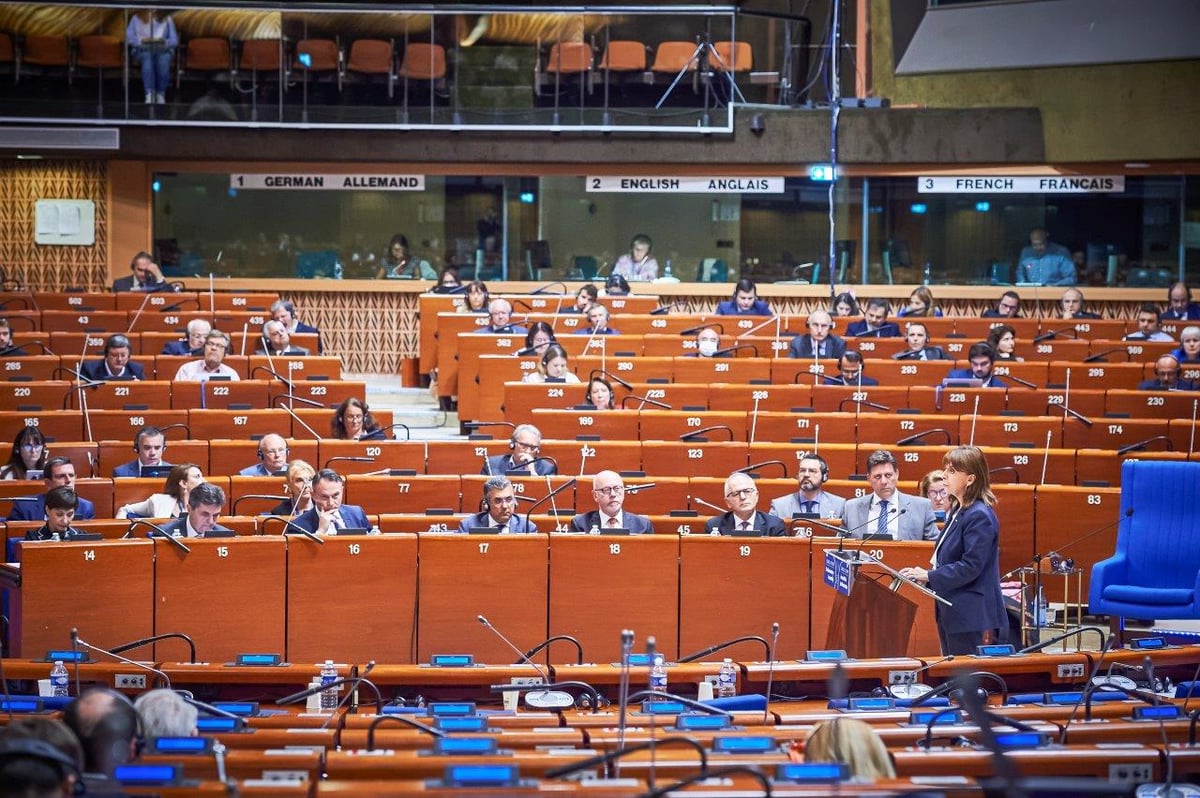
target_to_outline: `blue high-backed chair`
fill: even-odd
[[[1089,612],[1109,615],[1111,629],[1122,638],[1125,618],[1168,619],[1200,619],[1200,508],[1196,505],[1200,490],[1200,462],[1126,460],[1122,468],[1121,513],[1115,555],[1093,565],[1090,583]]]

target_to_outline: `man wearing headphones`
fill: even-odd
[[[476,331],[481,334],[492,334],[523,335],[528,332],[527,328],[511,323],[512,305],[507,300],[500,298],[491,300],[488,306],[489,325],[481,328]]]
[[[500,533],[516,534],[535,533],[537,527],[516,513],[517,501],[511,481],[502,476],[494,476],[485,481],[483,488],[483,511],[466,517],[461,521],[457,531],[458,534],[469,534],[471,529],[491,528]]]
[[[624,511],[623,504],[626,495],[623,481],[618,473],[610,470],[604,470],[597,473],[592,479],[592,493],[597,505],[597,510],[575,515],[571,523],[571,531],[589,533],[593,528],[602,529],[626,529],[633,534],[653,534],[653,527],[648,517]]]
[[[619,332],[609,326],[611,316],[607,306],[598,303],[593,305],[585,312],[591,326],[577,329],[574,334],[595,336],[600,335],[613,335]]]
[[[799,515],[816,515],[822,518],[839,518],[846,500],[824,491],[822,486],[829,478],[828,464],[820,455],[810,454],[801,458],[798,465],[798,491],[772,500],[769,514],[787,520]]]
[[[58,456],[47,460],[44,466],[44,476],[47,492],[59,487],[74,489],[76,477],[75,468],[68,457]],[[46,517],[46,492],[29,498],[29,500],[13,502],[12,510],[7,520],[12,521],[38,521]],[[89,520],[95,518],[95,508],[92,502],[79,496],[74,519]]]
[[[557,474],[557,466],[553,461],[546,459],[539,459],[540,447],[542,436],[538,428],[530,424],[522,424],[515,427],[509,443],[510,453],[486,458],[481,474],[492,476],[514,475],[519,476],[552,476]]]
[[[111,779],[117,766],[129,763],[139,755],[143,741],[137,712],[128,698],[108,688],[88,688],[63,710],[63,721],[73,731],[83,747],[84,757],[84,782],[101,785]]]
[[[888,320],[889,305],[886,299],[880,298],[871,298],[867,303],[862,320],[851,323],[847,328],[846,335],[852,337],[900,337],[900,331],[897,324]]]
[[[232,343],[229,335],[221,331],[213,330],[206,336],[202,358],[181,364],[174,377],[175,382],[204,382],[214,378],[233,381],[241,380],[238,372],[223,362],[228,353]]]
[[[845,340],[831,333],[834,325],[832,317],[826,310],[817,310],[810,314],[807,321],[809,333],[795,336],[791,342],[788,355],[792,358],[840,358],[846,348]]]
[[[335,535],[345,529],[370,529],[371,525],[362,507],[342,503],[344,494],[344,478],[332,469],[321,469],[315,476],[312,483],[311,491],[313,507],[294,518],[294,524],[315,534],[326,535]]]
[[[167,355],[199,357],[203,357],[204,341],[212,329],[211,323],[203,319],[192,319],[186,326],[186,338],[166,343],[160,353]]]
[[[141,365],[130,360],[131,348],[129,339],[124,334],[115,334],[108,337],[103,345],[103,358],[85,363],[81,369],[81,374],[86,378],[93,381],[129,381],[146,379]]]
[[[164,276],[150,254],[143,251],[137,253],[132,260],[130,265],[131,275],[117,279],[113,282],[112,289],[113,293],[139,291],[143,292],[174,291],[179,290],[165,281]]]
[[[281,321],[269,320],[262,326],[262,334],[256,348],[257,352],[263,353],[273,356],[309,356],[309,351],[305,348],[294,346],[290,340],[290,333]]]
[[[141,468],[152,466],[168,466],[172,464],[162,459],[166,446],[164,433],[155,426],[146,426],[139,431],[135,439],[134,450],[137,454],[137,459],[114,468],[113,478],[141,477]]]
[[[751,316],[769,316],[773,315],[767,302],[758,298],[756,284],[751,278],[743,277],[738,282],[730,299],[718,303],[716,315]]]
[[[846,350],[838,360],[838,375],[826,375],[822,381],[823,385],[862,387],[879,386],[878,380],[864,375],[865,365],[861,353],[856,350]]]
[[[26,717],[12,720],[0,731],[0,781],[4,795],[29,796],[72,796],[83,786],[78,784],[83,768],[83,750],[74,733],[62,721],[41,717]]]
[[[289,451],[285,438],[275,433],[269,433],[260,440],[257,453],[260,462],[242,469],[238,472],[240,476],[272,476],[287,471]]]
[[[161,737],[184,737],[197,735],[198,710],[195,706],[186,702],[178,693],[170,689],[161,688],[151,690],[139,696],[134,703],[140,719],[145,736],[150,739]]]
[[[166,534],[176,537],[194,538],[231,536],[233,531],[217,523],[217,519],[224,509],[226,499],[224,491],[217,485],[205,482],[196,486],[188,492],[188,512],[161,527]]]

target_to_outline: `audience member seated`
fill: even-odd
[[[997,360],[1005,360],[1017,362],[1023,362],[1024,358],[1015,355],[1016,339],[1016,329],[1004,323],[991,328],[987,338],[987,343],[993,350]]]
[[[939,521],[945,519],[945,514],[950,510],[950,497],[944,482],[944,473],[939,469],[935,469],[926,474],[920,482],[919,492],[929,500]]]
[[[26,480],[31,470],[43,470],[47,454],[45,437],[37,426],[26,426],[15,436],[10,456],[5,464],[0,467],[0,480]]]
[[[856,538],[863,538],[869,535],[889,536],[894,540],[935,540],[938,535],[935,515],[929,499],[909,496],[897,490],[899,471],[895,457],[888,450],[877,450],[868,457],[866,464],[871,493],[845,501],[841,517],[845,535]]]
[[[44,466],[44,478],[47,492],[59,487],[74,489],[76,477],[75,469],[70,459],[62,456],[46,459]],[[45,504],[46,492],[21,501],[14,501],[7,521],[39,521],[46,517]],[[95,508],[92,502],[79,496],[74,518],[81,520],[92,520],[95,516]]]
[[[952,359],[941,347],[928,345],[928,334],[926,325],[919,321],[911,321],[906,324],[905,336],[908,348],[893,355],[894,360],[947,360]]]
[[[1180,363],[1173,355],[1167,354],[1158,358],[1155,364],[1156,379],[1141,382],[1138,386],[1138,390],[1157,391],[1191,391],[1200,390],[1196,384],[1187,380],[1180,379]]]
[[[482,505],[485,509],[462,520],[457,530],[457,534],[469,534],[471,529],[491,528],[502,534],[507,533],[516,534],[533,533],[537,531],[536,526],[516,513],[517,501],[511,481],[504,476],[493,476],[484,482]]]
[[[36,716],[15,718],[9,717],[6,726],[0,730],[0,783],[3,795],[24,798],[67,798],[85,791],[80,779],[84,768],[83,752],[79,741],[73,732],[60,720]]]
[[[1046,285],[1074,285],[1077,281],[1076,268],[1069,249],[1049,240],[1048,232],[1041,228],[1034,228],[1029,235],[1030,244],[1021,250],[1018,260],[1018,282]]]
[[[711,518],[706,522],[706,533],[728,536],[787,536],[786,527],[780,518],[757,510],[758,490],[752,478],[745,473],[733,472],[724,483],[725,498],[729,511],[722,515]]]
[[[206,336],[202,358],[181,365],[174,376],[175,381],[205,382],[213,378],[232,381],[240,380],[239,374],[231,367],[222,362],[231,345],[231,338],[224,332],[213,330]]]
[[[650,255],[653,243],[650,237],[644,234],[637,234],[631,240],[629,253],[621,255],[612,268],[611,276],[619,276],[629,281],[650,281],[658,278],[658,265],[656,259]]]
[[[557,475],[557,465],[553,460],[539,457],[542,435],[536,426],[529,424],[520,424],[514,428],[509,445],[511,453],[487,457],[480,473],[485,475],[502,476],[509,474],[538,476]]]
[[[180,694],[170,689],[161,688],[148,691],[139,696],[133,704],[141,720],[142,734],[147,740],[163,737],[189,737],[198,735],[197,721],[199,712],[195,706],[186,702]]]
[[[827,311],[817,310],[809,315],[807,322],[809,333],[795,336],[790,343],[788,356],[792,358],[840,358],[846,349],[845,340],[831,333],[833,326],[833,319]]]
[[[624,482],[618,473],[610,470],[602,470],[592,477],[592,493],[597,509],[575,515],[571,523],[571,531],[584,533],[606,529],[627,529],[632,534],[652,534],[654,530],[650,521],[647,517],[623,511],[623,505],[625,494]]]
[[[1180,342],[1181,346],[1170,353],[1182,364],[1193,364],[1200,363],[1200,326],[1189,325],[1180,332]]]
[[[584,401],[599,410],[610,410],[615,409],[615,397],[610,383],[602,377],[594,376],[589,381],[587,390]]]
[[[0,357],[15,356],[21,356],[25,354],[23,350],[13,344],[13,333],[11,325],[7,318],[0,317]]]
[[[393,235],[382,258],[375,279],[414,279],[433,280],[437,278],[437,273],[427,260],[412,255],[408,239],[405,235],[398,233]]]
[[[139,61],[146,104],[165,104],[165,95],[170,83],[170,70],[172,59],[179,42],[178,33],[171,13],[163,8],[131,13],[126,30],[126,44],[130,47],[133,60]]]
[[[96,787],[117,786],[111,780],[117,766],[127,764],[138,755],[138,717],[132,702],[122,694],[105,687],[92,687],[84,690],[82,694],[67,705],[63,712],[63,721],[75,734],[83,748],[84,758],[84,780],[90,794]]]
[[[590,282],[580,287],[576,295],[575,302],[568,312],[585,314],[597,303],[599,295],[599,291],[595,285]]]
[[[942,317],[943,313],[941,309],[935,306],[933,294],[927,286],[919,286],[910,293],[908,304],[897,312],[897,317]]]
[[[467,284],[464,304],[458,309],[462,312],[477,313],[487,313],[491,301],[490,293],[485,282],[477,279]]]
[[[1138,330],[1125,336],[1123,340],[1132,341],[1173,342],[1174,340],[1170,335],[1160,329],[1161,315],[1156,305],[1152,303],[1145,303],[1140,306],[1136,318]]]
[[[796,491],[772,500],[769,514],[787,520],[799,515],[815,515],[821,518],[840,518],[845,499],[824,491],[822,486],[829,478],[828,465],[822,456],[808,453],[799,460],[797,477],[798,487]]]
[[[271,318],[284,324],[291,336],[300,333],[314,333],[317,337],[317,354],[322,354],[324,350],[320,332],[317,327],[304,323],[297,318],[294,304],[290,301],[281,299],[273,303],[270,307]]]
[[[212,330],[212,325],[205,319],[193,319],[186,325],[186,336],[178,341],[167,342],[160,352],[166,355],[203,357],[204,341]]]
[[[334,413],[331,423],[332,438],[346,440],[359,440],[371,436],[375,436],[382,431],[382,427],[372,416],[368,405],[355,397],[348,397],[339,404]]]
[[[574,334],[594,336],[618,334],[618,331],[609,326],[610,318],[610,312],[607,306],[600,304],[594,304],[586,313],[590,326],[576,330]]]
[[[164,433],[155,426],[144,426],[136,435],[134,449],[138,457],[133,461],[126,463],[115,468],[113,474],[114,478],[140,477],[144,467],[172,465],[162,459],[165,452],[166,445]]]
[[[187,513],[163,525],[163,531],[173,537],[216,537],[233,535],[231,530],[217,523],[217,519],[222,513],[226,500],[223,489],[211,483],[204,482],[191,488],[187,500]]]
[[[177,518],[185,512],[188,505],[190,493],[196,486],[206,483],[199,465],[191,463],[173,465],[164,482],[163,492],[151,494],[145,501],[126,504],[118,508],[115,515],[117,519],[134,517],[153,518]]]
[[[871,725],[855,718],[837,718],[816,723],[804,744],[803,761],[809,763],[840,763],[848,766],[851,781],[870,782],[896,778],[895,770],[885,745]]]
[[[312,481],[316,474],[316,470],[304,460],[298,459],[292,461],[288,467],[286,479],[283,489],[284,494],[288,497],[270,511],[269,515],[286,516],[295,516],[307,511],[312,508],[312,497],[311,493]]]
[[[481,334],[525,335],[528,331],[525,327],[511,323],[512,307],[508,300],[498,298],[490,301],[487,307],[489,318],[489,324],[476,331]]]
[[[314,476],[311,489],[312,505],[308,510],[296,516],[293,523],[312,533],[322,535],[337,535],[343,529],[370,529],[371,525],[363,509],[359,506],[343,504],[344,488],[344,478],[332,469],[321,469]]]
[[[67,487],[58,487],[50,490],[44,496],[44,510],[45,522],[40,528],[26,532],[25,541],[69,540],[82,532],[70,526],[75,518],[79,500],[74,490]]]
[[[137,253],[133,258],[130,265],[131,275],[117,279],[113,282],[112,289],[113,293],[122,292],[143,292],[172,291],[177,290],[171,284],[167,283],[159,267],[150,254],[143,251]]]
[[[710,327],[704,327],[696,333],[697,352],[685,356],[692,357],[728,357],[732,353],[720,351],[720,337],[716,330]]]
[[[1183,320],[1190,321],[1200,320],[1200,303],[1193,302],[1191,290],[1186,283],[1176,282],[1169,287],[1168,294],[1168,308],[1163,313],[1161,319],[1166,320],[1179,321]]]
[[[293,345],[290,340],[290,334],[281,321],[269,320],[262,326],[262,333],[256,347],[256,352],[267,354],[271,356],[306,356],[310,354],[308,349]]]
[[[557,342],[556,335],[553,329],[547,322],[538,320],[532,323],[525,337],[525,346],[517,354],[522,356],[531,355],[541,356],[549,345]]]
[[[521,381],[529,383],[580,383],[579,377],[569,370],[567,351],[560,345],[556,343],[548,346],[540,358],[538,370],[527,373]]]
[[[843,292],[834,297],[832,311],[832,315],[839,317],[848,317],[861,315],[861,310],[854,295],[849,292]]]
[[[1101,315],[1086,310],[1084,296],[1077,288],[1069,288],[1063,292],[1060,301],[1060,314],[1062,319],[1099,319]]]
[[[861,354],[855,350],[846,350],[839,359],[838,365],[839,371],[838,375],[827,375],[822,379],[822,384],[827,385],[850,386],[854,387],[879,386],[878,380],[864,375],[865,366]]]
[[[629,295],[631,291],[629,281],[623,276],[619,274],[611,274],[605,282],[605,288],[604,292],[606,296],[614,297],[625,296]]]
[[[1021,315],[1020,310],[1021,300],[1019,296],[1015,291],[1010,290],[1004,292],[999,299],[996,307],[985,310],[982,314],[982,318],[1019,318]]]
[[[899,337],[900,333],[898,325],[887,320],[889,309],[888,300],[880,298],[871,298],[867,303],[862,320],[851,322],[846,329],[846,336],[851,337]]]
[[[981,381],[980,387],[995,388],[1004,388],[1008,386],[993,374],[995,352],[987,342],[979,342],[972,345],[968,351],[969,369],[955,369],[950,371],[944,379],[949,380],[977,379]]]
[[[431,289],[432,293],[441,294],[453,294],[462,293],[464,289],[461,282],[458,271],[454,266],[445,266],[439,274],[437,280],[437,284]]]
[[[751,278],[743,277],[737,282],[731,299],[719,302],[716,311],[716,315],[739,316],[770,316],[774,314],[766,301],[758,298],[756,284]]]
[[[274,476],[287,470],[289,449],[286,441],[281,435],[270,433],[263,436],[259,443],[257,454],[259,462],[253,465],[245,467],[239,471],[239,476]]]
[[[102,358],[84,363],[81,369],[81,375],[88,380],[97,382],[106,381],[128,381],[145,379],[144,371],[141,365],[130,360],[131,352],[129,339],[124,334],[113,334],[105,340]]]

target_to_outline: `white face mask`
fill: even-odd
[[[698,351],[701,356],[710,357],[717,351],[718,342],[707,339],[702,341],[698,342]]]

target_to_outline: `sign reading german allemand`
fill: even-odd
[[[235,189],[310,190],[368,190],[391,191],[423,191],[425,187],[425,175],[377,174],[326,174],[280,173],[276,174],[232,174],[230,186]]]
[[[586,191],[592,193],[668,193],[691,194],[720,194],[739,193],[766,194],[783,193],[785,180],[781,177],[694,177],[598,176],[587,176],[586,181]]]
[[[993,175],[989,176],[960,176],[918,177],[918,193],[986,194],[1001,193],[1120,193],[1125,191],[1125,176],[1002,176]]]

